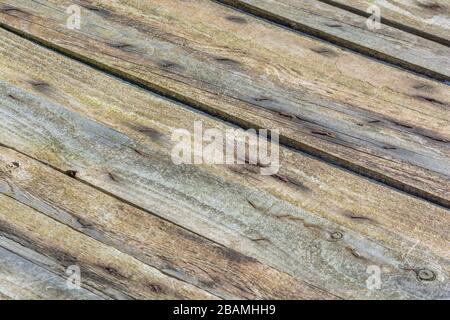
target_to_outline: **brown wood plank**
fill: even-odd
[[[220,0],[222,2],[256,15],[264,17],[275,22],[325,39],[334,43],[403,67],[441,80],[450,81],[450,49],[446,46],[417,36],[387,25],[380,25],[380,29],[369,29],[367,25],[367,18],[333,6],[317,1],[280,0],[275,2],[271,0]]]
[[[342,297],[376,298],[389,297],[446,297],[449,291],[446,285],[448,277],[448,211],[285,148],[280,149],[281,172],[274,176],[262,176],[251,166],[175,166],[169,157],[174,143],[169,138],[175,128],[192,129],[194,120],[202,120],[205,127],[227,129],[227,125],[117,80],[32,44],[6,32],[2,32],[2,45],[0,67],[2,74],[0,121],[0,143],[25,153],[62,171],[73,170],[76,178],[184,227],[306,282]],[[41,198],[54,203],[50,186],[38,190],[39,179],[33,181],[25,174],[14,179],[14,184],[29,193],[37,189]],[[383,268],[383,288],[379,291],[366,289],[367,267],[373,263]],[[436,274],[436,281],[421,281],[416,273],[425,267]],[[28,200],[18,191],[16,197],[42,207],[40,202]],[[4,190],[13,196],[11,189],[4,186]],[[7,163],[16,162],[10,158]]]
[[[345,8],[363,15],[367,14],[367,9],[372,5],[377,5],[381,10],[382,18],[385,22],[402,29],[450,46],[450,6],[448,0],[413,0],[409,1],[399,0],[354,0],[350,1],[342,0],[318,0],[320,1]]]
[[[70,30],[65,27],[67,18],[66,9],[72,1],[13,1],[1,0],[0,14],[3,24],[99,67],[211,113],[219,115],[245,127],[280,128],[282,142],[393,186],[446,206],[450,208],[449,179],[450,130],[448,106],[450,99],[449,86],[413,75],[285,30],[206,0],[142,2],[81,1],[84,24],[80,30]]]

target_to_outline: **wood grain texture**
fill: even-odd
[[[0,301],[12,300],[12,298],[2,293],[0,293]]]
[[[0,300],[8,299],[21,300],[92,300],[98,300],[102,298],[84,289],[69,289],[66,283],[66,278],[55,274],[15,254],[1,247],[4,240],[0,238]]]
[[[189,1],[167,0],[152,2],[118,1],[119,2],[81,0],[83,23],[80,31],[65,28],[67,17],[65,10],[71,1],[12,1],[2,0],[0,14],[3,24],[85,61],[142,85],[239,124],[244,127],[280,128],[282,142],[378,180],[441,204],[450,208],[449,152],[450,130],[448,109],[450,98],[448,86],[413,75],[285,30],[206,0]]]
[[[4,148],[0,148],[0,191],[62,223],[132,256],[160,270],[164,273],[192,284],[223,298],[234,299],[334,299],[332,295],[302,283],[294,278],[279,272],[235,251],[218,245],[201,237],[100,192],[42,164],[18,153]],[[19,163],[19,167],[11,167],[11,163]]]
[[[448,297],[448,211],[285,148],[280,149],[281,170],[279,175],[263,177],[253,166],[174,166],[170,159],[172,129],[178,128],[192,130],[194,120],[202,120],[205,127],[227,129],[227,125],[129,85],[34,45],[3,31],[0,69],[4,80],[1,84],[0,142],[64,171],[76,172],[76,178],[195,232],[340,297],[378,298],[389,297],[405,298]],[[55,203],[50,186],[40,189],[38,195],[30,196],[31,191],[37,189],[38,182],[30,178],[11,177],[15,189],[3,185],[4,191],[20,200],[42,208],[41,199]],[[371,291],[366,288],[367,265],[378,264],[383,268],[383,289]],[[416,274],[423,267],[436,273],[436,281],[420,281]],[[15,162],[10,156],[5,163]]]
[[[130,298],[151,299],[213,299],[213,296],[193,286],[168,276],[128,255],[124,254],[114,248],[105,245],[24,205],[2,194],[0,198],[0,235],[31,248],[63,263],[59,273],[64,274],[66,268],[71,265],[78,265],[81,270],[82,281],[102,292],[109,294],[116,290],[121,293],[121,299],[126,295]]]
[[[367,18],[319,1],[285,0],[274,1],[270,0],[222,0],[220,1],[245,11],[306,33],[314,35],[340,45],[403,67],[441,80],[450,81],[450,49],[446,46],[417,36],[387,25],[381,25],[380,29],[370,30],[366,24]]]
[[[357,12],[361,14],[365,14],[370,6],[374,4],[380,7],[382,15],[382,19],[397,27],[447,45],[450,46],[450,6],[448,1],[444,0],[354,0],[350,1],[342,0],[319,0],[327,3],[337,5]]]

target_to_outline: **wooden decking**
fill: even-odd
[[[0,0],[0,299],[450,299],[450,4],[446,0],[390,1],[292,0],[152,0]],[[279,130],[279,172],[261,176],[258,164],[175,164],[172,159],[174,130],[194,131],[194,123],[223,132],[234,128]],[[376,3],[381,11],[381,28],[367,28],[367,8]],[[80,28],[67,27],[74,6],[80,9]],[[81,288],[71,287],[74,267],[79,270]]]

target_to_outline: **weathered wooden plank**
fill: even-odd
[[[97,300],[102,298],[82,288],[78,289],[71,289],[67,286],[66,279],[47,270],[7,250],[2,247],[2,239],[0,239],[0,300],[4,299],[27,300],[31,299],[62,300]]]
[[[450,131],[448,106],[450,99],[448,86],[407,73],[312,39],[304,37],[206,0],[189,1],[165,0],[154,2],[122,1],[118,2],[85,0],[78,3],[82,6],[82,30],[70,30],[66,28],[66,8],[73,2],[47,0],[38,2],[1,0],[0,14],[3,24],[46,43],[78,58],[152,89],[186,102],[196,107],[221,116],[245,127],[280,128],[282,142],[394,186],[449,207],[449,175]]]
[[[450,81],[450,48],[444,45],[417,36],[387,25],[381,25],[379,29],[369,29],[367,25],[367,18],[339,8],[317,1],[280,0],[275,2],[271,0],[220,0],[222,2],[289,27],[317,36],[337,44],[406,68],[441,80]]]
[[[194,120],[202,120],[205,127],[226,130],[229,126],[128,85],[10,35],[4,34],[4,47],[15,49],[1,51],[0,64],[3,78],[10,84],[2,83],[0,117],[0,142],[50,164],[61,171],[72,170],[77,178],[213,240],[342,297],[376,298],[387,297],[448,297],[447,279],[448,275],[448,211],[287,149],[280,149],[281,172],[274,176],[260,176],[253,166],[175,166],[169,157],[174,143],[169,138],[175,128],[192,129]],[[379,264],[383,271],[383,290],[368,290],[366,268],[372,264]],[[423,268],[431,269],[436,275],[436,281],[420,281],[416,273]],[[52,199],[42,187],[41,198]],[[22,179],[15,178],[16,184],[23,185]],[[90,117],[92,121],[78,114]]]
[[[203,238],[98,191],[19,153],[0,147],[0,193],[6,194],[23,203],[73,228],[134,257],[180,280],[188,282],[223,298],[232,299],[333,299],[333,296],[298,281],[294,278],[279,272],[233,250],[225,248]],[[12,163],[20,164],[16,168]]]
[[[12,298],[8,296],[3,293],[0,292],[0,301],[11,300]]]
[[[210,299],[215,297],[206,292],[183,282],[168,276],[128,255],[122,253],[64,225],[2,194],[0,194],[0,235],[20,243],[37,251],[45,252],[45,255],[56,259],[62,263],[61,273],[65,275],[65,269],[72,265],[78,265],[81,270],[81,281],[99,290],[108,292],[108,287],[118,290],[129,297],[145,299],[153,298],[164,299]]]
[[[67,269],[67,261],[62,258],[63,264],[61,264],[61,260],[55,259],[55,257],[50,255],[46,252],[40,253],[30,247],[27,247],[22,244],[4,236],[0,236],[0,241],[1,247],[30,262],[57,276],[69,278],[69,273],[72,274],[74,269]],[[109,300],[114,298],[119,299],[130,299],[130,297],[119,290],[110,286],[104,285],[104,281],[96,282],[95,288],[85,281],[81,283],[81,287],[96,295],[98,299]]]
[[[450,47],[450,7],[447,0],[434,0],[430,1],[422,0],[413,1],[403,0],[354,0],[350,1],[342,0],[320,0],[320,1],[342,7],[362,15],[368,15],[368,8],[376,4],[381,10],[382,20],[396,27],[445,44]]]

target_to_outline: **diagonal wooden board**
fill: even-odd
[[[270,20],[288,27],[314,35],[342,46],[359,52],[403,67],[441,80],[450,81],[450,48],[446,46],[420,37],[387,25],[380,25],[380,29],[368,28],[367,23],[367,18],[319,1],[280,0],[276,1],[268,0],[220,0],[220,2],[228,4],[255,15],[264,17]]]
[[[177,128],[192,130],[194,120],[202,120],[205,126],[225,130],[229,126],[91,69],[1,30],[0,65],[1,74],[0,143],[46,163],[61,171],[71,170],[79,180],[153,214],[160,216],[226,247],[250,256],[268,265],[340,297],[397,298],[448,297],[448,210],[404,194],[285,148],[280,149],[281,171],[277,176],[262,177],[252,166],[174,166],[170,159],[173,143],[170,139],[171,132]],[[55,206],[64,207],[89,221],[95,220],[95,212],[87,216],[76,204],[83,201],[64,199],[56,190],[67,181],[53,185],[48,181],[45,187],[37,188],[46,175],[51,182],[59,176],[35,169],[36,165],[22,159],[24,174],[11,177],[3,188],[8,195],[65,223],[69,223],[65,211],[55,210]],[[383,290],[368,290],[366,286],[368,265],[379,265],[383,271]],[[417,273],[423,269],[432,270],[436,277],[435,281],[421,281]],[[107,228],[97,224],[95,228],[103,233],[96,241],[105,241]],[[4,161],[10,165],[13,161],[14,155],[8,155]],[[88,232],[72,221],[73,226],[84,232]],[[132,248],[127,248],[126,255],[135,252]],[[55,203],[47,208],[42,204]]]
[[[214,299],[214,296],[194,286],[170,277],[130,256],[74,230],[69,227],[41,214],[35,210],[14,200],[2,194],[0,198],[0,235],[17,241],[23,245],[39,251],[45,251],[45,255],[64,261],[66,267],[73,265],[83,266],[82,281],[98,290],[111,294],[115,291],[120,293],[120,298],[126,296],[141,299]],[[59,272],[65,274],[65,268]]]
[[[445,44],[450,47],[450,6],[448,0],[417,0],[413,1],[397,0],[354,0],[350,1],[346,0],[317,0],[327,3],[339,6],[361,14],[367,14],[368,8],[373,5],[380,7],[382,19],[399,28],[409,31]]]
[[[18,255],[4,248],[4,239],[0,237],[0,300],[8,299],[21,300],[39,299],[54,300],[99,300],[103,298],[85,289],[72,289],[68,287],[66,277],[62,277],[41,267]]]
[[[125,1],[118,2],[82,0],[78,2],[82,7],[82,30],[68,30],[66,9],[73,1],[15,1],[1,0],[0,15],[3,25],[107,71],[245,127],[280,129],[282,142],[393,186],[446,206],[450,207],[449,180],[450,129],[448,108],[450,99],[448,86],[370,60],[327,44],[288,31],[206,0],[189,1],[163,0],[157,2]]]
[[[182,228],[154,216],[77,181],[28,157],[8,149],[0,148],[0,192],[16,199],[21,203],[40,211],[49,217],[72,228],[160,270],[165,274],[196,286],[222,298],[236,299],[333,299],[333,296],[277,271],[235,251],[216,244]],[[165,287],[156,284],[145,287],[140,286],[136,288],[139,293],[129,294],[132,298],[144,297],[145,291],[159,290],[163,299]],[[76,249],[66,253],[72,257],[83,271],[91,268],[92,262],[80,261]],[[60,258],[49,245],[40,247],[30,243],[27,244],[56,260]],[[0,224],[8,223],[13,225],[13,218],[2,218]],[[20,239],[28,235],[14,232],[13,236]],[[99,260],[96,264],[102,263],[106,268],[110,268],[108,262]],[[135,283],[128,283],[127,287],[136,287]],[[122,298],[114,292],[113,298]],[[20,164],[16,168],[12,163]],[[109,271],[113,274],[118,272]]]

